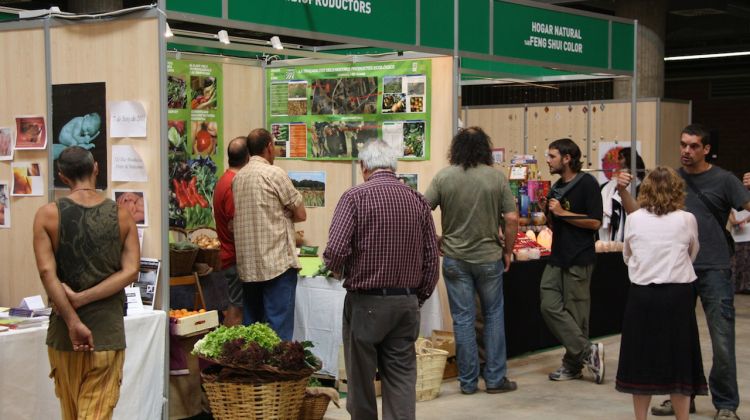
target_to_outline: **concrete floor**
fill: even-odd
[[[604,384],[596,385],[588,374],[581,380],[558,382],[548,381],[547,374],[559,366],[562,350],[558,348],[540,353],[509,360],[509,377],[518,382],[519,390],[507,394],[491,395],[481,392],[468,396],[460,394],[456,380],[448,380],[443,383],[439,397],[434,400],[416,403],[417,419],[494,419],[498,418],[513,419],[633,419],[631,395],[617,392],[614,387],[621,338],[617,335],[600,339],[605,345],[606,374]],[[739,389],[742,401],[738,413],[741,419],[750,420],[750,295],[737,295],[735,300],[736,312],[736,341]],[[704,316],[699,304],[698,317],[705,371],[707,376],[711,366],[711,347]],[[696,398],[697,413],[691,416],[692,419],[713,419],[715,411],[709,396]],[[343,399],[340,410],[331,403],[324,419],[349,419]],[[662,401],[663,397],[655,396],[653,401]]]

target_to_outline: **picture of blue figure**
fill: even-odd
[[[57,160],[62,151],[71,146],[78,146],[90,150],[96,147],[95,141],[100,134],[101,118],[99,114],[95,112],[80,116],[74,117],[63,126],[58,137],[59,143],[53,144],[53,159]]]

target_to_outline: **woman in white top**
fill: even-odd
[[[636,419],[646,419],[651,396],[669,394],[677,419],[689,419],[690,395],[707,395],[707,386],[703,370],[695,311],[696,295],[692,282],[697,278],[691,264],[699,250],[697,223],[693,215],[683,210],[685,201],[685,183],[672,168],[657,167],[642,182],[638,199],[641,209],[629,215],[626,221],[623,256],[629,270],[631,285],[624,317],[616,385],[618,391],[632,394]]]

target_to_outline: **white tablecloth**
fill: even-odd
[[[47,326],[15,331],[0,332],[0,419],[61,419],[59,402],[54,393],[53,381],[48,377],[50,370],[45,342],[47,328]],[[161,419],[163,398],[166,315],[162,310],[125,317],[126,345],[124,372],[119,401],[114,412],[114,419]]]
[[[296,290],[294,340],[302,341],[307,340],[313,342],[314,346],[312,352],[323,361],[323,367],[320,372],[338,378],[339,354],[339,348],[342,343],[342,322],[344,299],[347,291],[342,287],[343,282],[332,278],[320,277],[300,277]],[[420,335],[427,337],[431,336],[433,329],[442,329],[442,321],[438,294],[437,289],[421,308],[421,314]]]

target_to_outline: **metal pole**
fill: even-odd
[[[458,130],[458,101],[460,85],[460,79],[459,36],[459,0],[454,0],[454,25],[453,29],[454,33],[454,39],[453,76],[454,81],[453,86],[452,117],[452,136],[456,134]]]
[[[45,56],[46,106],[47,141],[48,145],[47,150],[47,154],[48,172],[47,176],[48,184],[48,202],[52,202],[55,198],[54,179],[54,168],[52,140],[53,136],[51,132],[53,114],[52,99],[52,77],[51,48],[50,18],[44,20],[44,52]]]
[[[159,51],[159,69],[158,73],[159,81],[159,102],[158,106],[160,119],[158,140],[161,145],[159,158],[161,162],[159,176],[161,188],[161,205],[160,209],[161,225],[161,275],[159,279],[162,291],[161,302],[162,309],[166,311],[170,308],[169,271],[169,204],[169,187],[168,158],[167,121],[168,117],[167,106],[167,43],[164,35],[167,23],[166,16],[162,13],[158,13],[158,22],[157,39]],[[169,348],[170,344],[168,323],[164,332],[165,338],[165,350],[164,359],[165,367],[164,374],[162,420],[169,420]],[[166,10],[166,0],[159,0],[157,6],[159,10]]]
[[[630,173],[633,174],[633,181],[630,185],[630,192],[633,197],[636,197],[636,184],[635,180],[638,176],[637,169],[637,90],[638,68],[637,64],[638,52],[638,23],[637,19],[634,23],[633,56],[633,75],[631,79],[631,145],[631,164]]]

